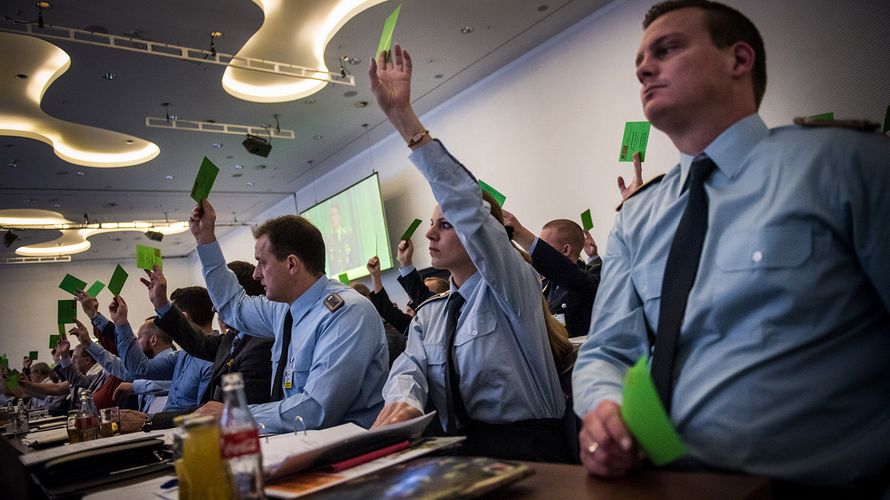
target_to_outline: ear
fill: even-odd
[[[185,311],[181,311],[182,316],[187,320],[191,321],[189,314]]]
[[[751,74],[755,63],[756,55],[752,46],[746,42],[740,41],[733,44],[730,49],[733,58],[732,63],[731,73],[734,78],[740,78]]]
[[[304,266],[301,260],[296,256],[292,254],[289,254],[286,259],[288,271],[291,276],[293,276],[297,274],[303,270]]]
[[[561,252],[564,256],[569,257],[572,255],[572,248],[570,244],[564,244],[561,249]]]

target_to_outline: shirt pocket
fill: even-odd
[[[640,268],[631,272],[631,279],[636,290],[641,299],[645,302],[660,298],[661,292],[664,268],[664,263],[657,263]]]
[[[723,272],[736,272],[777,269],[789,269],[799,267],[809,260],[813,253],[813,241],[812,228],[805,224],[785,224],[783,225],[763,228],[756,231],[740,231],[724,234],[719,244],[719,250],[715,260],[717,265]]]
[[[463,325],[456,334],[454,346],[458,347],[469,342],[489,335],[495,331],[497,326],[497,320],[494,314],[489,311],[480,311],[469,317],[465,321]]]
[[[446,346],[441,344],[424,344],[424,350],[426,355],[427,365],[434,366],[444,365],[447,359],[446,350]]]

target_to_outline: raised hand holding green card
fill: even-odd
[[[38,356],[38,351],[29,351],[29,359],[32,360],[36,360]]]
[[[78,290],[84,290],[86,287],[86,283],[83,281],[70,274],[66,274],[65,276],[59,285],[59,288],[73,295],[77,293]]]
[[[375,58],[379,57],[382,52],[389,52],[392,42],[394,30],[400,12],[401,4],[386,18],[378,46],[374,56]]]
[[[204,157],[193,185],[191,193],[192,199],[198,203],[207,198],[211,191],[216,178],[219,172],[219,168],[208,158]]]
[[[153,270],[155,265],[162,269],[162,263],[161,250],[158,248],[142,245],[136,245],[136,253],[137,267],[141,269]]]
[[[581,213],[582,228],[584,231],[588,231],[593,228],[593,224],[591,211],[592,210],[588,209]]]
[[[490,194],[495,200],[499,207],[503,207],[503,206],[507,197],[501,193],[493,187],[485,182],[479,179],[478,184],[481,190]]]
[[[126,281],[128,277],[128,273],[119,265],[117,265],[109,282],[108,288],[112,293],[115,297],[119,296]]]
[[[60,335],[56,335],[54,334],[49,336],[49,347],[50,349],[54,349],[58,343],[61,337]],[[64,325],[60,325],[60,331],[64,331]]]
[[[645,157],[651,125],[647,120],[643,122],[626,122],[619,155],[619,162],[632,162],[634,153],[639,152],[641,161],[645,161]]]
[[[399,241],[408,241],[413,235],[423,220],[419,219],[414,219],[414,220],[405,231],[401,237]]]
[[[65,324],[74,323],[76,318],[76,300],[58,300],[58,324]]]
[[[623,401],[620,412],[623,420],[648,457],[657,467],[674,461],[685,455],[687,450],[673,426],[658,396],[649,372],[647,356],[642,356],[626,374],[622,394]]]

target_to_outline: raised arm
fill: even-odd
[[[138,345],[127,317],[128,309],[124,298],[119,296],[114,298],[109,306],[112,319],[116,327],[115,331],[117,338],[118,350],[122,361],[132,378],[142,378],[156,380],[171,380],[175,369],[176,356],[159,356],[149,359]]]

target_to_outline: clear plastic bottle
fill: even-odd
[[[91,392],[86,389],[80,389],[79,396],[80,408],[77,415],[76,430],[80,436],[80,440],[83,441],[98,439],[99,435],[99,417],[98,412],[93,402]]]
[[[19,434],[29,433],[29,420],[28,411],[23,402],[22,399],[19,399],[15,414],[15,424],[14,433]]]
[[[224,375],[222,385],[224,398],[224,407],[220,422],[220,451],[222,459],[227,462],[232,483],[233,498],[246,499],[264,499],[262,461],[258,427],[247,406],[242,375],[238,372]]]

